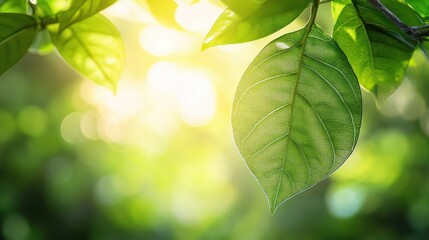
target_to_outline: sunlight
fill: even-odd
[[[214,22],[218,16],[222,13],[223,10],[224,9],[214,5],[206,0],[202,0],[192,5],[184,4],[179,4],[179,5],[176,11],[176,21],[185,29],[192,32],[206,33],[211,27]]]
[[[180,114],[183,121],[192,126],[202,126],[208,124],[214,115],[216,110],[215,93],[213,86],[208,75],[201,71],[184,71],[182,77],[180,86],[177,90],[176,95],[180,105]]]
[[[148,84],[154,89],[152,90],[162,95],[167,95],[167,97],[177,102],[180,116],[184,122],[192,126],[201,126],[205,125],[211,120],[215,113],[216,107],[215,91],[208,74],[200,70],[193,70],[180,68],[172,63],[166,62],[158,62],[151,67],[148,74]]]
[[[109,16],[109,17],[113,17],[117,18],[124,19],[130,22],[138,22],[147,24],[151,24],[156,23],[156,22],[155,18],[151,15],[149,11],[145,10],[141,5],[137,4],[137,2],[132,0],[121,0],[123,1],[119,1],[113,5],[103,11],[103,13]]]
[[[198,50],[196,42],[189,34],[182,32],[174,30],[158,25],[151,25],[144,28],[140,35],[140,43],[143,49],[149,53],[155,56],[164,56],[172,54],[182,54],[191,53]]]

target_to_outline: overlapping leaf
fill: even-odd
[[[124,45],[119,33],[115,26],[108,20],[99,13],[85,20],[74,24],[59,33],[51,32],[51,36],[54,43],[59,52],[67,62],[85,76],[94,81],[100,84],[108,87],[114,90],[124,64]]]
[[[277,206],[287,199],[321,181],[337,169],[349,157],[357,142],[361,121],[361,95],[358,82],[345,56],[337,44],[315,25],[311,31],[302,30],[284,35],[267,45],[259,54],[246,71],[239,84],[234,100],[232,121],[235,142],[247,164],[263,189],[270,203],[270,211],[274,212]]]
[[[333,36],[341,48],[345,53],[357,76],[362,86],[373,93],[379,101],[383,101],[387,97],[401,84],[410,59],[416,46],[416,42],[390,21],[381,13],[373,8],[365,1],[358,0],[354,3],[349,0],[335,0],[333,4],[334,15],[337,19],[334,27]],[[420,25],[422,21],[415,12],[402,2],[396,1],[390,1],[386,6],[409,24]]]
[[[118,0],[73,0],[68,10],[58,13],[58,15],[60,26],[60,32],[71,25],[78,22],[90,17],[111,5]]]
[[[26,52],[30,45],[33,39],[36,32],[37,26],[36,20],[32,17],[27,15],[22,14],[8,13],[0,13],[0,51],[1,55],[0,62],[0,75],[5,72],[19,61],[23,56]]]
[[[291,1],[277,0],[270,0],[265,2],[255,9],[249,12],[241,13],[235,11],[229,8],[224,11],[216,21],[204,40],[203,49],[204,49],[218,45],[237,43],[241,43],[258,39],[269,35],[279,30],[287,25],[297,18],[300,14],[309,4],[310,0]]]

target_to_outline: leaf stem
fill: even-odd
[[[319,7],[320,3],[320,0],[313,0],[312,8],[311,9],[311,14],[310,12],[311,16],[310,19],[308,23],[309,28],[311,29],[311,27],[314,23],[317,15],[317,11]]]

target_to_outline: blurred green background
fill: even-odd
[[[373,97],[364,92],[364,120],[360,141],[352,157],[330,178],[283,204],[274,215],[270,215],[264,194],[248,170],[233,143],[230,122],[230,114],[234,90],[245,68],[269,40],[288,31],[297,29],[305,22],[306,14],[298,21],[274,36],[250,43],[218,47],[201,52],[200,47],[205,34],[224,7],[219,1],[200,1],[191,5],[181,0],[175,12],[175,24],[171,24],[172,18],[166,12],[163,21],[176,28],[166,28],[150,13],[145,6],[130,0],[122,0],[103,12],[119,27],[127,47],[127,64],[116,94],[83,78],[65,64],[56,53],[41,55],[28,55],[11,70],[0,77],[0,231],[1,239],[13,240],[36,239],[312,239],[429,239],[429,111],[428,107],[429,73],[428,63],[421,53],[416,53],[401,88],[378,109],[375,105]],[[323,4],[318,21],[329,33],[332,26],[329,4]]]

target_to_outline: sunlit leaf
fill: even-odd
[[[228,6],[229,8],[238,13],[245,13],[251,11],[252,11],[258,8],[265,2],[269,1],[271,0],[221,0],[224,4]]]
[[[3,13],[21,13],[26,14],[28,9],[28,7],[27,0],[4,0],[2,1],[0,0],[0,12]]]
[[[147,0],[147,4],[148,4],[150,10],[155,18],[162,24],[168,27],[173,28],[181,29],[180,25],[175,21],[175,13],[178,5],[177,4],[174,0]]]
[[[344,1],[334,1],[333,4],[334,11],[340,5],[344,6],[338,16],[334,27],[333,36],[341,48],[345,53],[357,76],[361,85],[366,89],[374,94],[379,102],[383,101],[387,97],[396,90],[401,83],[408,65],[410,59],[416,46],[416,42],[407,35],[383,15],[365,3],[355,5],[348,0],[348,4],[344,5]],[[388,7],[410,23],[422,22],[409,8],[405,10],[406,5],[397,1],[389,3]]]
[[[333,0],[331,5],[332,9],[332,14],[334,19],[336,20],[345,6],[350,3],[351,0]]]
[[[41,16],[50,16],[54,15],[60,11],[67,9],[69,5],[69,1],[67,0],[39,0],[37,1],[38,15]]]
[[[124,64],[125,53],[123,41],[116,27],[107,19],[101,15],[97,14],[85,20],[70,26],[60,33],[51,32],[51,37],[55,45],[59,52],[69,64],[82,74],[92,80],[100,84],[108,87],[114,90]]]
[[[305,29],[285,35],[275,40],[263,49],[245,72],[238,86],[234,101],[232,120],[235,142],[247,164],[263,189],[270,203],[270,211],[274,212],[278,205],[289,198],[321,181],[340,167],[353,151],[358,138],[361,121],[361,95],[358,82],[345,56],[335,42],[315,25],[308,34]]]
[[[58,13],[58,15],[60,26],[60,32],[69,26],[92,16],[97,13],[115,3],[118,0],[72,0],[71,4],[69,9],[63,12]]]
[[[203,49],[206,49],[218,45],[247,42],[267,36],[279,30],[287,25],[297,18],[303,10],[307,7],[310,0],[294,1],[272,0],[266,2],[256,9],[245,14],[240,14],[228,8],[220,16],[216,21],[204,40]]]
[[[415,10],[420,14],[423,16],[429,16],[429,1],[427,0],[405,0],[408,4],[412,6],[414,10]]]
[[[0,13],[0,56],[1,54],[0,63],[0,75],[5,72],[19,61],[23,56],[26,52],[30,45],[33,39],[36,32],[37,26],[36,20],[32,17],[27,15],[22,14],[8,13]]]

